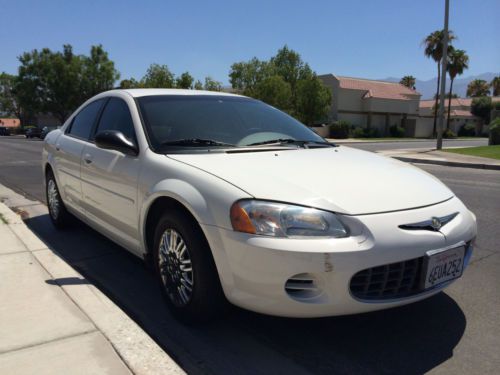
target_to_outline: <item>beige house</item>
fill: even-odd
[[[472,114],[471,111],[472,98],[452,98],[450,108],[450,129],[457,134],[461,127],[466,124],[474,125],[479,132],[480,119]],[[428,129],[429,133],[429,136],[432,135],[434,113],[433,109],[435,104],[435,100],[422,100],[420,103],[420,110],[419,127]],[[448,112],[448,99],[446,99],[445,105],[445,125]],[[492,97],[492,102],[500,102],[500,97]],[[488,129],[484,128],[483,131]]]
[[[393,125],[403,126],[407,136],[419,136],[416,128],[419,109],[420,94],[416,91],[398,83],[347,77],[336,76],[332,74],[327,74],[318,76],[326,86],[332,90],[332,102],[329,120],[333,121],[340,120],[345,120],[356,126],[378,129],[381,135],[389,134],[389,127]]]

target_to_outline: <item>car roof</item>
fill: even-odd
[[[119,89],[113,90],[114,92],[119,91],[127,93],[133,97],[138,97],[156,95],[202,95],[219,96],[223,96],[241,97],[243,96],[224,92],[212,91],[199,90],[181,89],[159,89],[151,88],[149,89]]]

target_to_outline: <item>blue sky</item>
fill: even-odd
[[[400,77],[409,73],[420,79],[430,79],[436,75],[436,65],[424,57],[421,42],[428,33],[443,26],[444,0],[399,0],[299,1],[291,0],[211,1],[93,0],[48,0],[42,1],[0,0],[1,23],[0,28],[0,70],[15,74],[18,64],[17,57],[24,51],[46,47],[56,50],[66,43],[72,44],[76,53],[88,53],[90,45],[102,43],[124,78],[132,77],[140,78],[151,63],[167,64],[174,73],[179,74],[187,70],[197,78],[202,79],[208,75],[227,84],[230,65],[234,62],[249,59],[254,56],[266,60],[285,44],[299,52],[316,72],[369,78]],[[500,0],[451,0],[450,28],[460,37],[454,46],[466,50],[470,57],[470,68],[464,76],[500,71],[500,27],[498,21],[500,10]]]

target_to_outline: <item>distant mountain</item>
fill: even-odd
[[[499,73],[493,73],[489,72],[487,73],[483,73],[478,75],[461,78],[455,78],[453,86],[453,92],[462,97],[466,97],[467,86],[469,82],[475,79],[481,79],[485,80],[489,83],[496,76],[500,75]],[[436,93],[437,85],[437,77],[429,80],[416,80],[416,90],[423,95],[420,99],[432,99]],[[382,80],[393,82],[399,82],[400,78],[393,77],[389,77]],[[449,89],[449,77],[447,77],[447,93]]]

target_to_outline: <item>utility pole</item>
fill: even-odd
[[[448,30],[449,8],[449,0],[445,0],[445,8],[444,31],[442,45],[443,43],[443,49],[441,69],[441,82],[440,93],[438,122],[437,133],[437,144],[436,149],[441,151],[442,147],[442,140],[444,120],[445,100],[445,90],[446,84],[447,64],[448,42]]]

